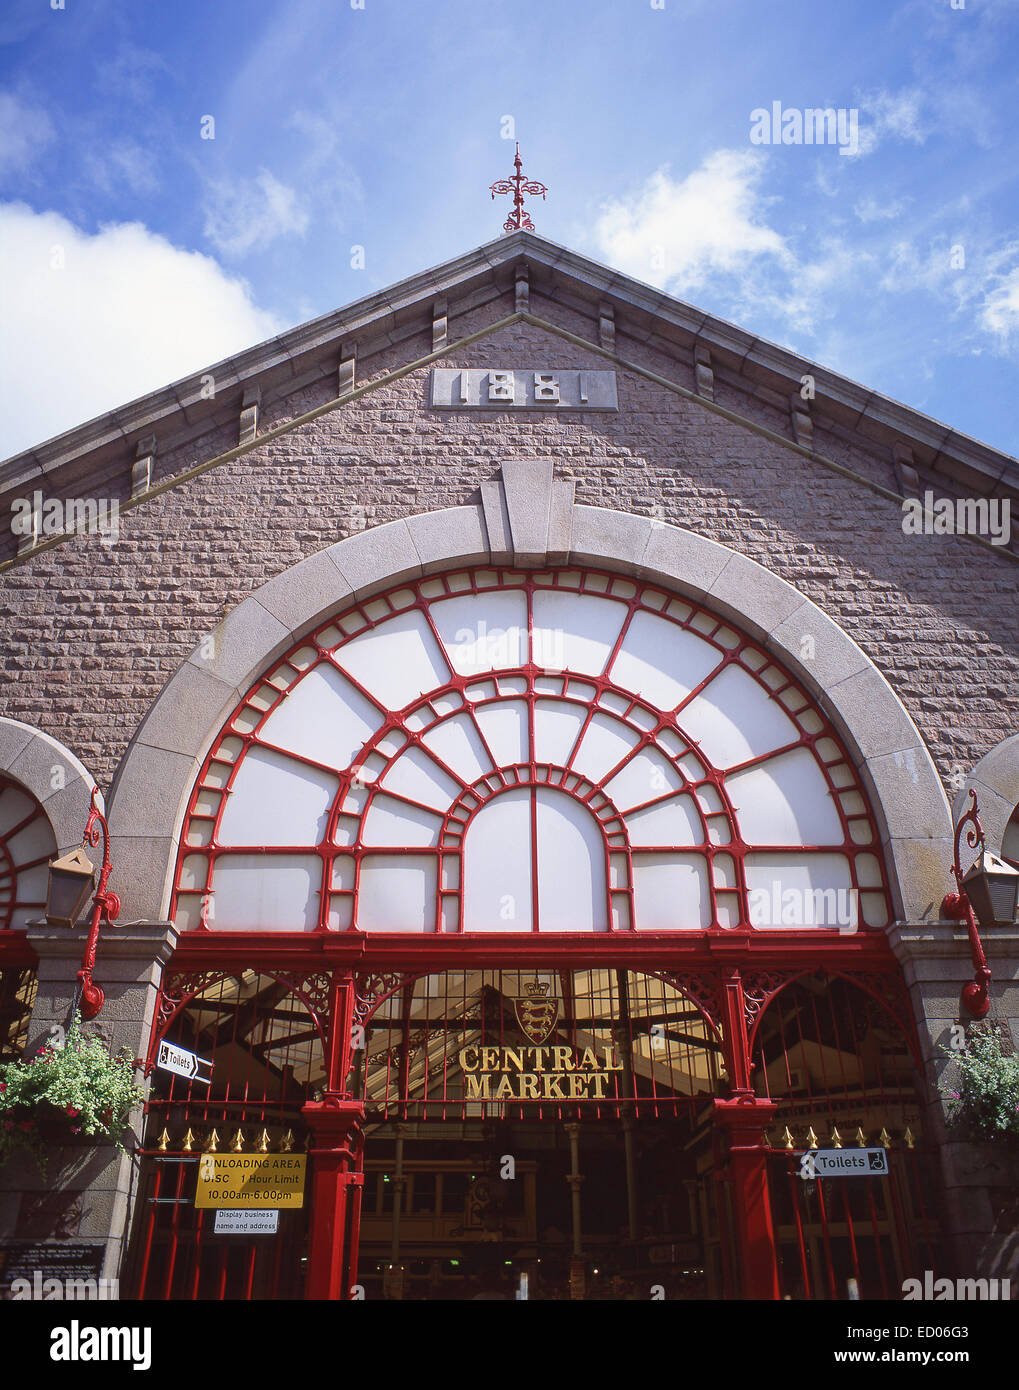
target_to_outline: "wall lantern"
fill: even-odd
[[[45,915],[50,926],[74,927],[84,911],[95,884],[95,870],[83,847],[50,862],[49,869],[49,881]]]
[[[98,787],[93,787],[89,814],[86,824],[81,848],[50,863],[46,918],[51,925],[73,927],[81,916],[95,882],[95,869],[85,851],[86,844],[95,847],[103,840],[103,861],[93,902],[90,927],[77,977],[79,985],[75,1002],[85,1020],[90,1020],[98,1014],[104,1002],[104,992],[92,979],[101,922],[110,925],[120,912],[120,902],[117,895],[106,890],[111,867],[108,823],[97,805]]]
[[[963,878],[963,888],[982,927],[1015,923],[1019,901],[1019,871],[1000,857],[985,850]]]

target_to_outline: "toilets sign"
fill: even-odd
[[[799,1176],[806,1180],[836,1177],[889,1176],[887,1149],[880,1147],[849,1149],[838,1148],[807,1151],[801,1155]]]

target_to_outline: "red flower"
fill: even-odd
[[[64,1109],[64,1111],[69,1117],[74,1118],[80,1114],[80,1111],[71,1105],[69,1103]]]
[[[7,1087],[7,1082],[0,1082],[0,1093],[6,1091]]]

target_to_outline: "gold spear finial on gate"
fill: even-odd
[[[912,1133],[911,1128],[907,1126],[904,1132],[903,1139],[908,1149],[913,1149],[915,1146],[915,1139]]]
[[[784,1141],[784,1146],[786,1150],[792,1150],[795,1146],[795,1142],[792,1134],[788,1126],[786,1126],[782,1137]]]
[[[861,1127],[858,1127],[856,1134],[856,1143],[858,1147],[867,1147],[867,1142],[866,1137]]]
[[[169,1135],[165,1126],[157,1141],[157,1152],[166,1152],[169,1144]]]
[[[204,1146],[204,1151],[208,1153],[216,1153],[219,1139],[217,1130],[213,1128]]]
[[[255,1149],[257,1152],[264,1153],[268,1152],[269,1146],[269,1136],[267,1130],[264,1127],[256,1142]]]
[[[238,1153],[243,1152],[243,1135],[242,1131],[239,1127],[234,1136],[230,1146],[231,1152]]]
[[[837,1127],[833,1126],[831,1138],[830,1142],[832,1147],[839,1149],[843,1147],[842,1141]]]
[[[817,1149],[819,1146],[818,1138],[811,1126],[808,1130],[807,1139],[807,1144],[810,1149]]]
[[[292,1130],[288,1129],[281,1141],[281,1151],[288,1153],[292,1151],[294,1147],[294,1136]]]
[[[881,1146],[888,1148],[892,1146],[891,1136],[888,1134],[887,1130],[883,1125],[879,1137],[879,1142]]]
[[[182,1151],[186,1153],[191,1153],[196,1137],[189,1126],[182,1142]]]

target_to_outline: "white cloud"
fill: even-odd
[[[11,92],[0,92],[0,175],[22,171],[28,167],[42,150],[52,142],[54,134],[52,122],[44,108]]]
[[[859,137],[858,150],[853,154],[846,150],[848,157],[859,158],[871,153],[888,138],[923,145],[934,127],[934,118],[923,110],[929,104],[926,94],[917,87],[894,92],[880,90],[862,95],[858,98],[859,112]]]
[[[146,196],[159,188],[159,178],[155,172],[156,156],[133,140],[123,140],[104,146],[101,151],[90,149],[84,153],[83,166],[95,188],[109,195],[124,187],[135,196]]]
[[[0,457],[19,451],[275,334],[282,327],[273,315],[257,307],[243,281],[229,277],[213,258],[177,248],[139,223],[107,225],[91,236],[54,212],[37,213],[22,203],[0,204],[0,259],[5,267],[4,329],[0,346]],[[63,268],[55,267],[56,247],[63,255]]]
[[[907,200],[899,199],[886,200],[867,195],[857,201],[853,208],[853,212],[862,223],[869,223],[879,221],[892,220],[899,217],[905,209]]]
[[[303,236],[308,224],[308,213],[299,203],[295,190],[279,181],[264,167],[253,178],[241,179],[227,178],[210,182],[205,203],[204,233],[218,250],[229,256],[239,256],[252,251],[263,250],[279,237],[294,234]]]
[[[1015,336],[1019,337],[1019,267],[1015,267],[987,296],[982,307],[980,318],[981,325],[998,338],[1003,346],[1007,346]]]
[[[677,293],[684,294],[702,284],[714,272],[739,272],[760,256],[787,267],[793,260],[782,236],[765,224],[758,186],[763,170],[763,157],[751,152],[720,150],[708,156],[699,168],[680,181],[672,178],[665,166],[652,175],[633,199],[606,204],[595,226],[595,237],[607,261],[639,279],[663,286],[667,283]]]

